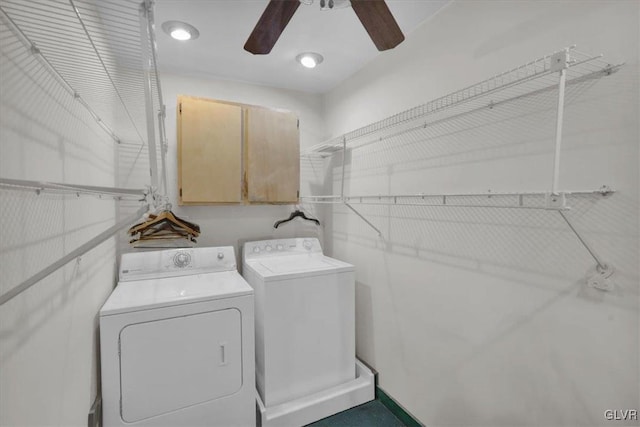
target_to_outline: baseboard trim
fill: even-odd
[[[408,427],[425,427],[425,425],[420,422],[413,416],[403,407],[378,386],[376,386],[376,398],[391,412],[403,423]]]

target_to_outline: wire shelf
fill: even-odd
[[[57,183],[32,181],[0,178],[0,188],[11,190],[30,190],[39,194],[43,192],[58,194],[90,195],[100,198],[104,197],[111,198],[118,200],[127,199],[140,201],[145,199],[145,189],[126,189],[109,187],[97,186],[80,185]]]
[[[24,219],[36,212],[39,216],[28,228],[41,237],[56,229],[56,250],[44,252],[63,256],[57,260],[39,256],[44,247],[36,239],[33,245],[14,245],[4,252],[5,257],[25,256],[37,258],[32,267],[13,278],[21,283],[0,295],[1,305],[72,260],[105,241],[141,216],[158,194],[160,184],[165,185],[164,155],[166,140],[160,82],[157,74],[152,0],[3,0],[0,4],[0,28],[2,61],[3,117],[3,142],[11,156],[16,155],[15,164],[5,161],[6,175],[36,177],[44,181],[0,178],[4,207],[12,212],[5,228],[20,231],[25,225]],[[91,235],[93,216],[81,216],[93,208],[112,213],[112,209],[102,209],[104,201],[78,200],[82,194],[105,200],[117,199],[115,224],[68,252],[65,244],[78,240],[68,235]],[[89,173],[86,183],[115,183],[116,187],[87,185],[66,182],[66,176],[83,177]],[[62,165],[54,158],[50,167],[38,168],[52,152],[61,154]],[[46,219],[51,206],[57,210],[54,218]],[[33,143],[43,148],[34,153],[28,150]],[[70,214],[79,216],[78,221],[66,221]],[[28,157],[27,168],[19,162]],[[114,217],[101,222],[114,224]]]
[[[350,204],[396,206],[451,207],[496,208],[519,209],[564,210],[570,209],[566,202],[569,196],[605,197],[609,196],[615,192],[606,186],[594,191],[582,191],[562,192],[556,195],[550,192],[486,193],[450,194],[408,194],[380,195],[358,195],[340,196],[336,195],[320,196],[304,196],[300,198],[303,203],[314,204]]]
[[[596,272],[588,278],[601,289],[610,290],[607,286],[600,284],[614,272],[594,251],[565,214],[570,207],[566,200],[573,195],[600,198],[608,197],[613,191],[605,186],[595,191],[583,191],[571,192],[559,190],[559,178],[564,104],[568,86],[581,87],[580,83],[590,81],[616,72],[624,64],[612,65],[602,59],[602,55],[592,56],[575,50],[575,45],[545,56],[424,104],[402,112],[312,147],[301,154],[310,158],[331,156],[337,152],[342,152],[341,171],[336,167],[334,178],[339,174],[340,191],[340,195],[301,196],[302,203],[343,205],[382,237],[382,231],[353,205],[372,205],[406,207],[490,208],[540,210],[557,211],[597,264]],[[551,191],[541,192],[445,194],[399,194],[361,195],[345,194],[347,150],[375,144],[382,141],[391,142],[396,141],[421,142],[425,139],[413,139],[410,135],[440,128],[432,133],[431,138],[441,133],[444,128],[456,128],[456,121],[464,121],[472,115],[480,116],[510,102],[519,101],[536,104],[542,99],[557,93],[557,100],[554,153],[553,184]],[[354,156],[351,152],[349,174],[353,178]],[[381,162],[387,166],[386,173],[391,176],[393,164]],[[373,154],[376,150],[359,150],[364,156]],[[388,159],[390,152],[377,157]],[[379,163],[373,162],[373,168],[380,167]]]
[[[582,81],[608,75],[618,70],[623,64],[612,65],[603,60],[601,55],[594,56],[576,50],[574,45],[565,49],[542,57],[489,78],[478,83],[451,93],[424,104],[404,111],[311,147],[302,153],[305,156],[316,156],[327,157],[344,148],[354,148],[437,123],[480,109],[493,108],[501,104],[545,91],[558,89],[557,67],[554,62],[559,58],[566,57],[567,85],[578,83]]]
[[[160,87],[155,64],[155,42],[153,38],[152,15],[145,15],[145,7],[151,10],[152,2],[136,0],[34,0],[27,2],[20,0],[3,0],[0,9],[0,22],[16,33],[24,46],[45,65],[67,91],[86,108],[112,139],[119,143],[119,186],[140,186],[147,184],[127,179],[133,176],[132,169],[149,171],[149,139],[164,138],[164,117],[162,113]],[[154,128],[161,129],[156,137],[148,132],[147,102],[149,90],[152,98],[153,109],[156,113],[154,119]],[[144,63],[144,58],[153,58],[150,62]],[[159,145],[165,146],[162,139]]]

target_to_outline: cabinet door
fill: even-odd
[[[299,194],[300,166],[299,133],[297,117],[292,113],[252,107],[247,109],[246,166],[247,200],[251,203],[297,203]]]
[[[180,204],[235,203],[241,202],[242,196],[242,106],[226,104],[204,99],[181,96],[177,99],[179,103],[178,122],[178,182],[180,194]]]

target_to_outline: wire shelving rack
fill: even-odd
[[[354,130],[311,147],[300,155],[308,157],[330,157],[337,153],[343,153],[342,160],[339,194],[302,196],[301,202],[311,204],[343,204],[364,221],[382,237],[382,232],[352,205],[427,206],[473,208],[537,209],[555,211],[560,215],[597,263],[597,275],[601,278],[608,278],[612,273],[611,267],[602,260],[579,233],[564,213],[568,209],[567,198],[573,196],[608,197],[615,191],[606,186],[595,190],[563,191],[559,184],[564,107],[566,87],[579,83],[608,76],[618,71],[625,64],[611,64],[604,60],[602,55],[591,55],[578,51],[574,45],[493,76],[480,82],[448,94],[431,101]],[[552,184],[550,190],[534,192],[446,194],[371,194],[353,195],[345,193],[345,153],[349,150],[356,150],[423,129],[444,124],[457,119],[536,95],[557,92],[557,101]]]
[[[22,50],[33,56],[68,95],[84,108],[114,144],[117,155],[118,173],[116,187],[89,186],[78,183],[56,183],[0,178],[0,188],[13,190],[96,196],[100,198],[131,202],[124,219],[0,296],[0,306],[77,257],[101,243],[138,218],[151,207],[165,201],[166,187],[165,156],[167,144],[164,122],[165,114],[157,68],[157,56],[154,29],[153,0],[34,0],[27,2],[20,0],[4,0],[0,5],[0,22],[3,36],[14,38],[20,42],[3,44],[7,50]],[[131,177],[137,174],[146,175],[147,188],[131,188]]]
[[[501,104],[540,92],[558,89],[558,72],[565,70],[567,84],[574,84],[585,80],[603,77],[615,72],[625,64],[612,65],[602,59],[603,55],[589,55],[576,50],[575,45],[547,55],[431,101],[396,114],[313,146],[302,152],[302,156],[329,156],[341,150],[346,146],[351,149],[378,142],[385,139],[405,133],[481,109],[493,108]]]

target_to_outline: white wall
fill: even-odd
[[[384,230],[381,240],[355,216],[337,207],[325,238],[334,255],[357,266],[358,355],[380,371],[380,385],[428,425],[601,425],[605,409],[636,408],[639,400],[638,309],[638,3],[634,1],[602,2],[528,2],[460,1],[449,6],[397,48],[385,54],[324,97],[243,84],[163,74],[162,79],[167,113],[169,195],[176,213],[202,225],[201,245],[236,245],[238,240],[273,236],[272,222],[289,214],[290,206],[177,207],[175,101],[178,93],[293,110],[301,117],[301,146],[305,147],[428,100],[572,43],[589,52],[604,52],[612,62],[627,61],[624,70],[595,84],[569,90],[563,157],[562,187],[569,189],[594,189],[605,183],[619,192],[605,201],[573,199],[570,216],[603,258],[615,266],[616,291],[605,294],[584,288],[584,277],[594,262],[554,213],[422,208],[362,208],[363,213]],[[83,425],[97,389],[96,315],[114,283],[115,244],[110,240],[3,306],[0,311],[0,425]],[[348,191],[378,193],[389,191],[428,192],[547,189],[551,145],[540,148],[553,124],[553,112],[535,111],[535,104],[514,124],[524,126],[525,132],[493,125],[490,133],[469,130],[458,137],[402,147],[387,145],[378,154],[350,154]],[[76,103],[24,52],[13,50],[15,40],[3,38],[1,63],[0,177],[114,186],[113,143]],[[0,289],[2,293],[114,223],[114,206],[111,201],[1,190],[0,195]],[[321,165],[302,162],[303,193],[322,194],[326,172]],[[308,233],[293,229],[275,235]]]
[[[98,375],[97,314],[115,283],[116,243],[110,239],[2,306],[0,310],[0,426],[48,425],[69,426],[86,425],[88,412],[99,386]],[[146,150],[132,137],[118,147],[85,111],[8,31],[1,44],[0,71],[0,177],[93,185],[141,188],[148,184],[148,162]],[[322,100],[319,96],[236,83],[163,75],[167,113],[169,197],[176,213],[201,225],[200,246],[237,245],[238,239],[321,234],[323,230],[294,224],[273,231],[273,222],[289,215],[291,206],[177,207],[177,190],[175,106],[178,93],[292,110],[300,117],[301,146],[318,143],[323,133]],[[4,189],[0,191],[0,295],[112,225],[117,213],[124,217],[137,208],[138,202],[115,203],[107,198],[66,196]],[[301,161],[302,193],[310,193],[310,186],[324,184],[325,171],[321,162]],[[129,126],[128,122],[114,127],[118,133]],[[108,124],[114,122],[114,117],[103,117]],[[122,241],[127,239],[123,231],[119,236]]]
[[[59,270],[0,307],[0,426],[86,426],[88,412],[97,392],[97,313],[114,286],[115,248],[114,239],[110,239]],[[9,31],[3,21],[0,54],[0,177],[4,178],[59,182],[113,187],[115,179],[114,143],[86,111]],[[4,293],[114,224],[115,204],[113,200],[94,197],[43,193],[39,195],[32,191],[1,189],[0,197],[0,295]]]
[[[336,207],[325,239],[333,243],[333,255],[357,265],[357,355],[380,371],[380,386],[428,426],[540,426],[630,425],[622,421],[606,421],[605,409],[640,409],[638,226],[639,3],[634,1],[456,1],[439,12],[393,51],[386,52],[324,97],[328,136],[335,136],[436,98],[572,44],[587,53],[605,53],[607,61],[628,63],[621,71],[609,77],[568,88],[560,182],[563,190],[595,190],[605,183],[618,192],[607,200],[571,197],[569,217],[602,258],[615,267],[615,291],[606,293],[585,287],[585,278],[595,263],[556,212],[460,208],[356,207],[383,231],[383,239],[349,211]],[[543,191],[551,189],[555,95],[541,94],[490,112],[461,119],[410,138],[394,138],[348,152],[346,192],[354,194]],[[333,169],[334,191],[339,191],[339,167]]]
[[[287,218],[292,210],[292,206],[280,205],[235,206],[178,206],[177,187],[177,150],[176,127],[176,107],[178,95],[187,95],[289,110],[299,115],[301,148],[318,143],[322,138],[324,130],[322,116],[322,98],[317,95],[228,81],[206,79],[168,74],[162,74],[163,95],[167,110],[166,126],[169,145],[167,157],[168,196],[175,214],[198,224],[202,232],[198,240],[198,246],[221,246],[232,245],[238,249],[238,241],[242,239],[256,239],[278,237],[292,237],[297,234],[322,234],[321,230],[306,227],[301,230],[295,223],[273,230],[273,224],[280,219]],[[315,185],[324,185],[325,173],[321,163],[302,160],[301,165],[301,194],[309,194],[309,187]]]

